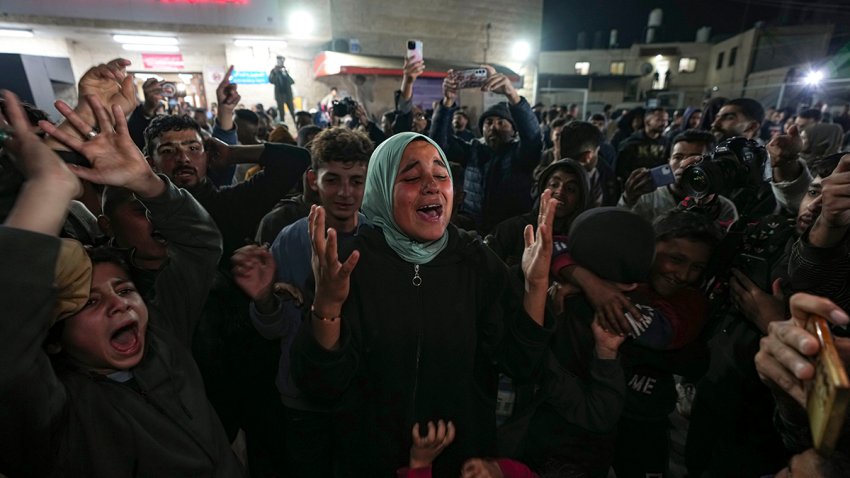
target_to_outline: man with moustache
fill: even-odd
[[[644,124],[643,129],[637,131],[620,144],[617,162],[617,176],[623,180],[629,177],[632,171],[639,168],[651,168],[666,163],[665,151],[667,151],[668,140],[663,134],[669,120],[669,114],[662,108],[655,108],[647,111],[644,117]]]

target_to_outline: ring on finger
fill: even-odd
[[[96,129],[93,129],[91,130],[85,134],[87,140],[89,140],[93,139],[97,136],[98,132],[97,133]]]

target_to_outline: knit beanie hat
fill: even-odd
[[[649,274],[655,252],[655,233],[649,222],[629,210],[613,207],[601,207],[588,210],[578,216],[573,222],[568,235],[568,250],[574,261],[605,280],[623,283],[645,282]]]
[[[479,119],[479,130],[483,132],[483,125],[486,118],[496,116],[505,119],[511,123],[512,127],[516,130],[516,126],[509,108],[507,102],[501,102],[492,106],[483,113]]]

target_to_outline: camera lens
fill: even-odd
[[[408,41],[407,44],[407,48],[408,50],[412,50],[415,49],[416,46],[415,41]]]
[[[707,173],[700,166],[693,166],[686,169],[683,174],[683,180],[690,195],[697,197],[702,197],[709,193],[710,191],[711,182]]]

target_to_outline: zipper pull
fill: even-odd
[[[419,274],[419,265],[414,265],[414,276],[412,280],[413,285],[417,287],[421,286],[422,280]]]

